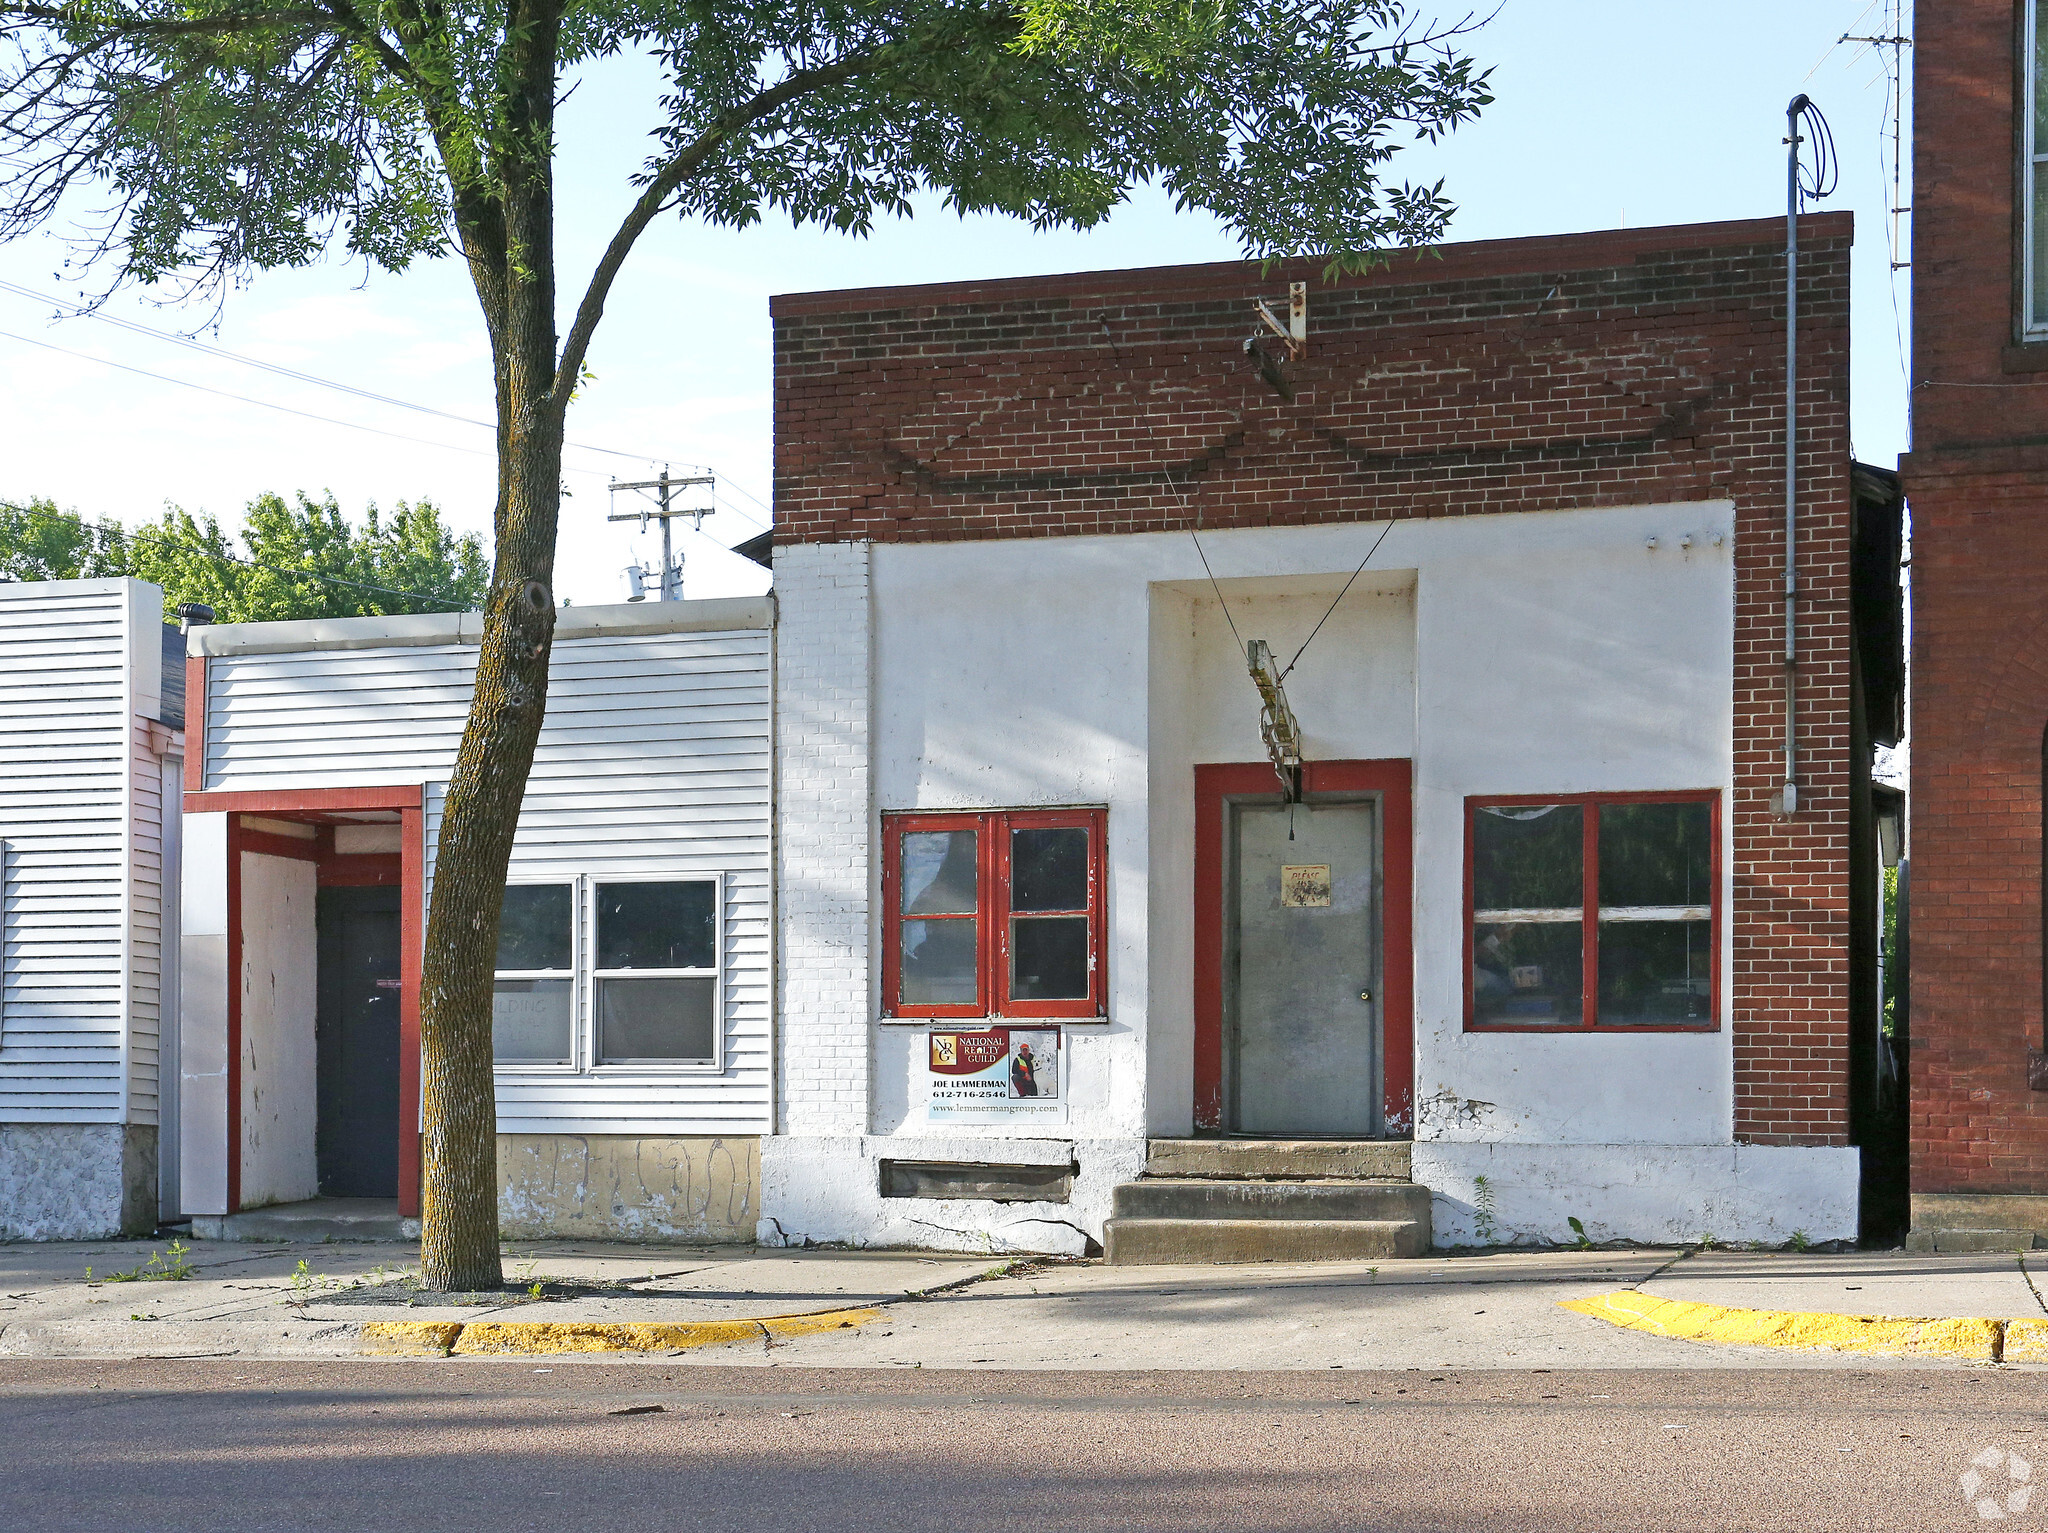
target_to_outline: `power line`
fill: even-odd
[[[446,597],[352,580],[318,571],[275,566],[229,553],[208,550],[204,556],[283,576],[312,578],[334,584],[431,603],[455,611],[475,610],[454,604]],[[154,536],[165,542],[172,542],[155,528],[146,526],[132,531],[116,524],[88,520],[79,514],[45,510],[31,505],[8,508],[31,518],[62,522],[93,530],[113,541],[124,542],[146,536]]]
[[[327,388],[370,401],[484,429],[496,431],[495,422],[461,415],[260,359],[171,331],[161,330],[127,318],[69,304],[60,299],[9,281],[0,280],[0,289],[22,297],[49,304],[61,311],[64,318],[84,317],[181,346],[217,358],[229,360],[301,382]],[[655,456],[566,440],[564,446],[638,462],[654,462]]]
[[[494,453],[400,433],[324,416],[269,401],[230,392],[192,381],[154,372],[0,329],[0,337],[166,383],[189,388],[234,401],[264,408],[322,423],[474,456],[495,457]],[[570,469],[565,471],[598,476],[597,470]]]
[[[427,415],[476,428],[496,431],[494,422],[447,411],[257,358],[171,331],[159,329],[134,320],[71,304],[59,298],[7,280],[0,280],[0,289],[31,300],[51,305],[65,318],[84,317],[183,347],[214,358],[232,361],[296,381],[333,390],[372,402]],[[632,452],[565,439],[564,447],[651,464],[659,460],[658,455]],[[772,508],[739,485],[731,484],[734,489],[772,516]],[[729,506],[735,513],[765,528],[769,525],[737,506]],[[428,440],[383,432],[403,440],[424,442]],[[325,420],[330,418],[295,411],[312,419]],[[685,466],[709,468],[709,465],[690,463]],[[450,448],[454,450],[475,453],[474,449]],[[144,376],[161,378],[161,375],[144,372]],[[590,470],[569,470],[571,472],[594,473]],[[666,461],[679,462],[684,460],[668,457]],[[352,423],[329,421],[333,424],[347,425]],[[369,427],[357,427],[364,430],[376,430]],[[15,339],[27,339],[19,336],[9,336]],[[64,350],[51,345],[52,350]],[[124,365],[108,362],[112,366]],[[85,354],[67,353],[76,356]]]

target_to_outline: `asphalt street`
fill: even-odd
[[[0,1523],[17,1532],[191,1533],[195,1530],[691,1530],[700,1533],[1207,1530],[1547,1530],[1942,1529],[2048,1522],[2030,1487],[2048,1478],[2048,1375],[1991,1368],[1925,1370],[1220,1372],[669,1367],[532,1358],[385,1362],[4,1360],[0,1365]]]

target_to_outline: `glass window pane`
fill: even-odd
[[[601,969],[715,968],[715,884],[700,880],[683,882],[614,883],[597,885],[597,953],[594,967]]]
[[[1488,806],[1477,809],[1472,818],[1475,910],[1568,908],[1582,906],[1583,818],[1579,805]]]
[[[1600,807],[1599,900],[1601,907],[1707,905],[1711,900],[1711,807],[1706,803],[1609,804]]]
[[[1013,829],[1011,839],[1011,908],[1020,911],[1086,910],[1088,903],[1088,831],[1082,827]]]
[[[2034,17],[2035,33],[2035,50],[2032,73],[2034,120],[2034,153],[2048,152],[2048,3],[2037,0]]]
[[[610,978],[597,980],[598,1056],[601,1063],[648,1061],[709,1061],[715,1057],[714,1020],[714,978]]]
[[[971,919],[904,920],[901,929],[900,1003],[915,1005],[974,1005],[977,1001],[977,920]]]
[[[1600,924],[1598,1022],[1605,1026],[1711,1023],[1712,950],[1710,921],[1604,921]]]
[[[977,910],[977,833],[973,830],[905,833],[902,837],[902,913],[906,915],[971,914]]]
[[[568,980],[499,980],[495,981],[492,1024],[494,1059],[507,1063],[567,1063],[570,1059],[571,1008],[572,981]]]
[[[572,891],[569,885],[510,885],[504,890],[496,964],[498,970],[569,970],[571,966],[571,929]]]
[[[2032,249],[2033,276],[2029,324],[2036,326],[2048,325],[2048,162],[2036,162],[2031,169],[2033,200],[2030,236]],[[2037,145],[2037,152],[2048,152],[2048,148]]]
[[[1013,999],[1027,1001],[1086,1000],[1089,994],[1089,918],[1084,916],[1018,918],[1012,921],[1010,994]]]
[[[1582,1025],[1582,921],[1479,925],[1474,932],[1474,1014],[1476,1022],[1533,1025],[1553,1024],[1571,1026]]]

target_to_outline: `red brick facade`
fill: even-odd
[[[1781,775],[1784,377],[1784,224],[1760,221],[1451,246],[1362,278],[1325,285],[1316,269],[1234,264],[784,297],[775,300],[777,541],[986,539],[1358,521],[1729,498],[1736,504],[1735,965],[1735,1135],[1753,1143],[1822,1145],[1847,1143],[1850,725],[1848,349],[1849,218],[1828,214],[1804,220],[1801,309],[1801,810],[1789,823],[1768,812]],[[1291,403],[1261,381],[1241,351],[1256,297],[1281,300],[1294,278],[1310,280],[1310,353],[1290,365]]]
[[[2028,1090],[2028,1051],[2043,1046],[2042,784],[2048,690],[2048,344],[2019,345],[2018,89],[2024,14],[2014,0],[1953,0],[1921,9],[1915,45],[1913,452],[1902,464],[1913,513],[1912,929],[1911,1078],[1912,1183],[1914,1193],[2048,1193],[2048,1094]]]

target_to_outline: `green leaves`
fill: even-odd
[[[1165,186],[1180,207],[1209,210],[1237,231],[1247,255],[1321,254],[1342,268],[1384,245],[1438,240],[1451,209],[1442,187],[1388,179],[1401,143],[1441,136],[1490,102],[1485,75],[1459,50],[1466,27],[1426,31],[1404,0],[728,0],[508,0],[506,6],[367,0],[262,6],[257,0],[91,0],[67,6],[0,0],[0,223],[0,237],[42,222],[74,184],[112,189],[108,249],[126,277],[220,282],[259,269],[306,264],[335,247],[390,271],[447,248],[451,220],[468,250],[516,281],[543,280],[529,255],[511,270],[500,213],[551,171],[553,123],[532,104],[568,87],[582,62],[633,50],[659,59],[670,81],[642,179],[674,213],[742,227],[769,211],[857,234],[931,191],[960,212],[1004,212],[1039,226],[1092,226],[1142,182]]]
[[[183,601],[211,605],[222,623],[479,609],[489,581],[479,538],[454,535],[431,502],[399,503],[388,520],[370,505],[361,526],[351,526],[331,495],[318,502],[301,492],[292,504],[270,493],[248,506],[239,547],[212,516],[197,519],[176,507],[167,509],[158,523],[130,531],[101,527],[42,500],[26,506],[0,506],[0,574],[18,580],[129,576],[163,587],[167,616]]]
[[[51,500],[35,500],[23,505],[0,504],[0,577],[10,581],[63,580],[114,576],[125,572],[124,554],[118,534],[60,512]]]

